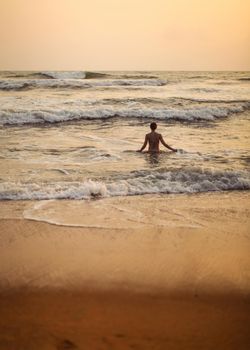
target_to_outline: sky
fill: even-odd
[[[194,70],[250,70],[250,0],[0,0],[0,70]]]

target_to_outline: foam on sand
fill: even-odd
[[[92,287],[109,290],[116,287],[128,290],[155,291],[159,290],[174,291],[203,295],[212,291],[226,293],[230,291],[248,295],[250,290],[249,267],[249,192],[235,192],[222,194],[210,193],[197,195],[163,196],[149,196],[109,198],[92,201],[45,201],[1,202],[0,238],[1,242],[0,287],[31,287],[62,288],[70,290],[87,287]],[[13,220],[15,209],[18,215],[18,220]],[[26,220],[19,217],[21,212]]]

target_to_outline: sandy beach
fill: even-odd
[[[142,196],[118,197],[85,201],[2,201],[0,205],[1,210],[0,231],[1,239],[0,254],[1,258],[0,271],[1,296],[0,307],[0,349],[248,349],[250,344],[250,275],[249,192],[226,192],[221,194],[211,193],[197,195]]]

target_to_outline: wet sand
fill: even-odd
[[[249,329],[250,325],[250,208],[248,191],[231,193],[188,195],[119,197],[88,201],[45,201],[41,202],[7,201],[0,203],[0,284],[1,288],[0,309],[0,349],[178,349],[248,349],[250,345]]]

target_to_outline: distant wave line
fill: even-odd
[[[129,86],[134,87],[153,86],[162,86],[167,84],[167,81],[163,79],[102,79],[97,80],[65,79],[29,79],[31,80],[23,79],[0,79],[0,90],[7,90],[5,91],[13,90],[17,91],[38,88],[61,88],[68,89],[66,88],[76,89],[96,87],[106,87]]]

